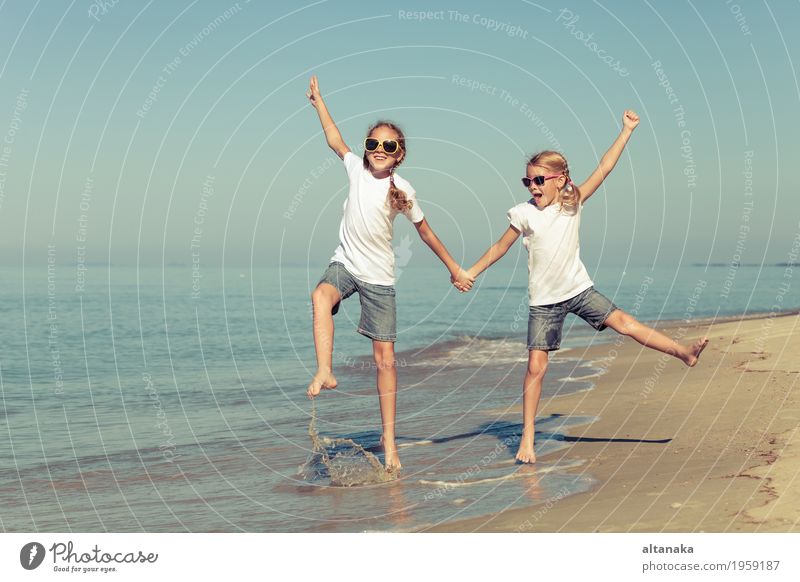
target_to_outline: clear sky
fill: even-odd
[[[566,153],[576,182],[589,174],[619,131],[623,109],[634,108],[643,118],[616,170],[587,206],[582,227],[582,254],[587,264],[675,265],[740,260],[753,263],[785,261],[800,227],[797,175],[800,44],[794,29],[800,18],[797,2],[649,1],[362,2],[337,0],[311,2],[137,1],[5,1],[0,3],[0,262],[11,265],[40,263],[52,244],[60,263],[81,260],[127,265],[191,264],[194,251],[206,265],[273,266],[280,264],[325,265],[335,247],[347,181],[338,160],[325,144],[316,115],[304,96],[310,74],[318,74],[323,95],[350,148],[360,149],[366,128],[379,117],[394,120],[406,130],[409,153],[400,173],[414,185],[429,222],[459,261],[472,262],[507,226],[506,209],[528,198],[520,183],[527,153],[554,147]],[[410,234],[412,251],[423,247],[402,216],[395,225],[398,246]],[[421,266],[437,261],[428,251],[412,253]]]

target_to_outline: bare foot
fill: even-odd
[[[534,451],[533,438],[527,438],[523,435],[518,451],[516,455],[516,460],[522,463],[527,463],[532,464],[536,462],[536,456]]]
[[[396,472],[400,470],[402,466],[401,465],[394,439],[388,440],[384,440],[384,436],[381,436],[380,443],[384,452],[385,468],[387,472]]]
[[[313,398],[319,394],[322,389],[335,389],[338,384],[334,375],[330,372],[318,371],[309,385],[307,391],[308,398]]]
[[[705,337],[698,340],[688,348],[688,353],[681,359],[690,367],[695,366],[701,353],[705,349],[709,342],[709,338]]]

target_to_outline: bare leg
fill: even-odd
[[[394,348],[394,343],[382,341],[373,340],[373,350],[377,373],[377,387],[379,398],[382,426],[381,444],[384,450],[385,464],[387,470],[399,469],[401,466],[395,442],[395,430],[397,378]]]
[[[522,463],[536,463],[534,448],[535,418],[541,394],[543,379],[547,369],[549,356],[547,351],[539,350],[529,350],[529,359],[523,386],[523,431],[519,448],[515,458]]]
[[[617,309],[610,314],[604,323],[619,333],[631,337],[646,347],[671,355],[679,359],[692,368],[697,362],[700,355],[708,343],[708,338],[704,337],[689,345],[681,344],[659,332],[643,324],[630,315],[621,310]]]
[[[318,395],[322,389],[334,389],[337,385],[337,381],[332,372],[332,361],[334,326],[332,311],[333,306],[340,301],[341,296],[336,287],[327,283],[320,283],[312,294],[313,314],[313,330],[317,363],[317,372],[308,387],[307,392],[308,397],[312,398]]]

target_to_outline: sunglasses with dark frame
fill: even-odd
[[[532,178],[524,177],[521,180],[524,186],[528,188],[533,184],[540,186],[544,184],[548,180],[560,177],[562,174],[557,175],[543,176],[542,175],[536,176]]]

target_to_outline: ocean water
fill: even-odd
[[[0,444],[0,529],[10,531],[399,531],[555,500],[591,488],[596,482],[579,461],[566,461],[570,431],[596,418],[557,415],[537,419],[537,466],[524,466],[513,463],[520,427],[521,384],[526,360],[527,302],[525,268],[494,267],[467,295],[452,289],[442,268],[404,267],[398,279],[398,441],[404,469],[396,481],[349,487],[333,486],[324,469],[308,470],[314,459],[308,430],[312,407],[304,393],[315,367],[309,295],[325,266],[252,269],[203,269],[201,274],[187,267],[141,268],[89,266],[83,287],[74,266],[0,269]],[[597,288],[625,309],[648,321],[725,317],[773,311],[777,300],[785,310],[800,308],[798,295],[781,293],[783,267],[741,267],[660,269],[603,267],[592,273]],[[349,439],[378,457],[379,417],[370,342],[355,332],[359,315],[358,298],[347,299],[336,318],[334,364],[340,388],[317,399],[317,427],[321,440]],[[583,346],[615,339],[611,330],[598,334],[577,318],[567,319],[563,349],[553,358],[543,397],[590,389],[603,366],[580,359]]]

